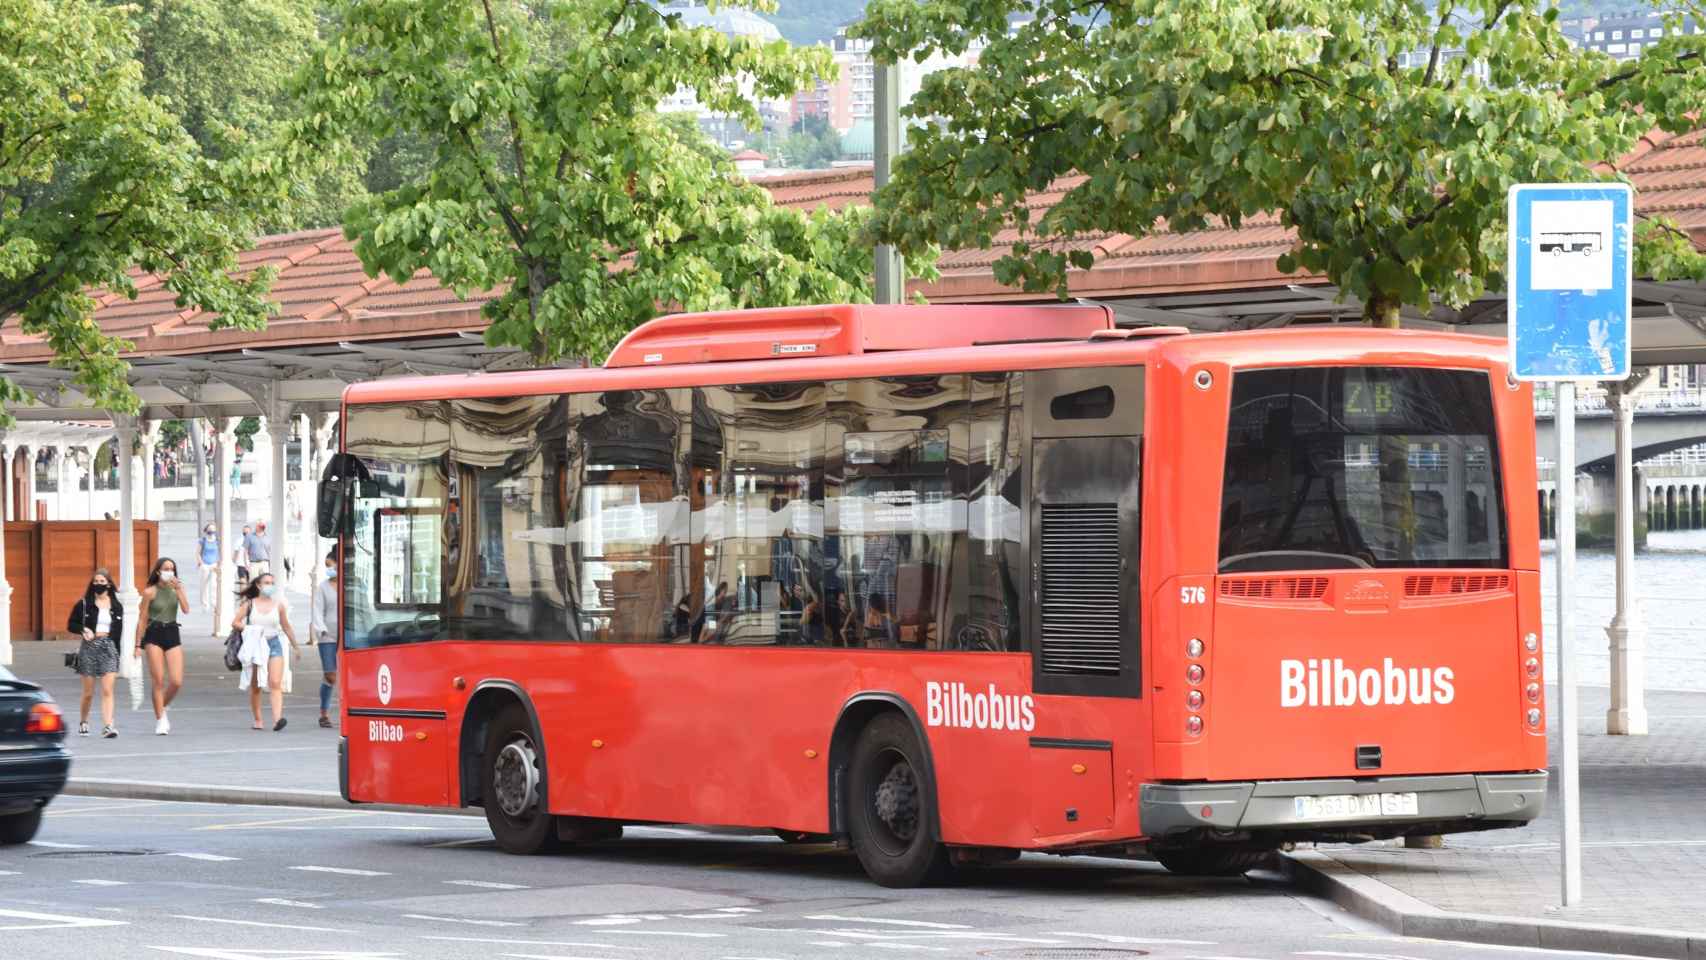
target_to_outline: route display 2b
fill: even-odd
[[[1286,330],[1198,336],[1173,328],[1116,329],[1102,307],[824,306],[662,317],[631,333],[602,368],[369,383],[346,392],[341,451],[322,478],[323,534],[339,537],[343,703],[340,782],[353,802],[482,807],[501,847],[518,853],[619,836],[624,823],[696,823],[771,828],[786,838],[842,841],[877,882],[901,887],[938,880],[957,863],[1001,861],[1025,850],[1150,856],[1181,873],[1241,873],[1286,842],[1356,840],[1521,826],[1538,816],[1547,785],[1531,391],[1510,377],[1501,341],[1415,332]]]

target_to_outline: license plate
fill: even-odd
[[[1409,792],[1353,795],[1301,796],[1293,798],[1296,818],[1309,820],[1359,819],[1418,815],[1417,793]]]

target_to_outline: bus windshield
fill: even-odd
[[[1496,567],[1506,565],[1506,548],[1492,402],[1487,374],[1473,371],[1368,367],[1304,367],[1245,370],[1234,374],[1221,515],[1219,567],[1222,572],[1359,567]]]

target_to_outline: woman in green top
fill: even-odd
[[[152,682],[152,697],[156,721],[156,735],[167,735],[170,731],[167,709],[183,686],[183,654],[177,617],[180,612],[189,612],[186,589],[178,578],[175,562],[162,556],[154,565],[142,595],[142,640],[135,651],[138,657],[146,649]]]

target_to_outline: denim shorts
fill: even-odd
[[[275,636],[267,639],[269,658],[282,658],[284,655],[283,642],[279,637]]]

